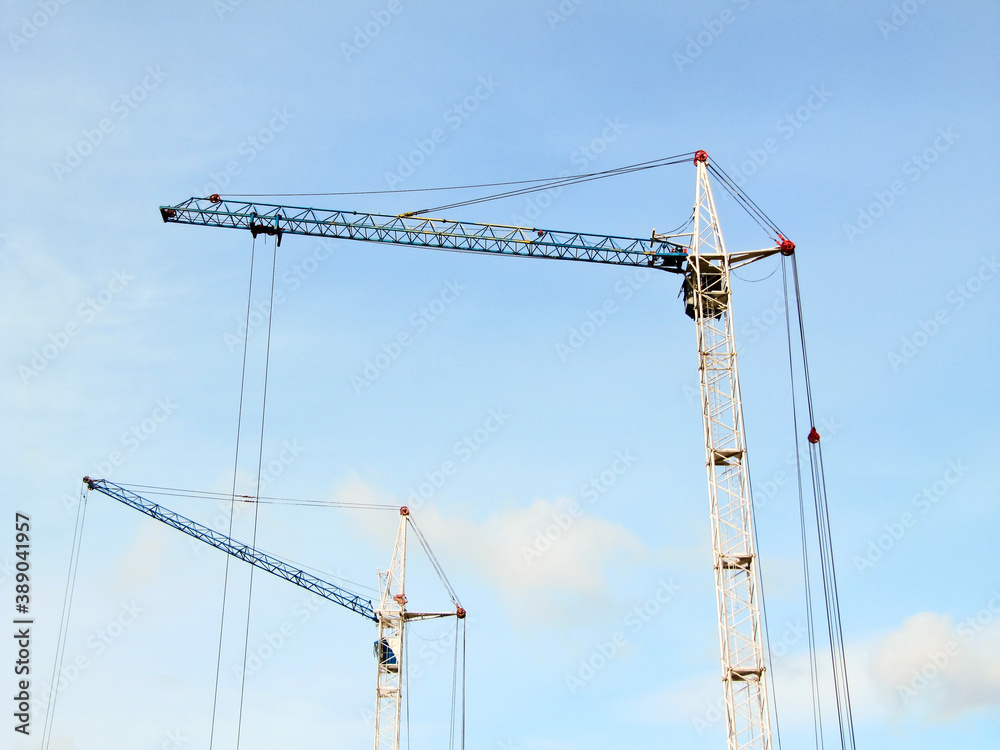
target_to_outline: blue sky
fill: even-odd
[[[601,170],[704,148],[796,242],[815,399],[822,432],[858,747],[995,747],[1000,704],[1000,581],[995,572],[997,405],[998,246],[985,218],[996,212],[997,7],[985,2],[758,3],[436,2],[280,3],[229,0],[129,5],[50,1],[3,4],[0,235],[5,514],[29,513],[32,525],[33,680],[50,678],[82,474],[119,482],[225,491],[232,485],[251,244],[245,233],[161,224],[156,207],[204,194],[368,191],[504,181]],[[694,332],[677,299],[677,277],[583,264],[491,258],[289,236],[278,251],[263,457],[268,495],[410,505],[471,615],[468,632],[468,746],[557,750],[643,743],[719,749],[726,741],[714,707],[721,696]],[[52,748],[207,747],[225,560],[101,495],[90,499]],[[780,277],[773,259],[740,272],[734,307],[780,725],[786,748],[810,743],[797,511]],[[246,749],[289,743],[369,747],[374,675],[369,624],[277,580],[255,577],[242,741]],[[694,168],[687,164],[544,194],[458,209],[448,217],[639,237],[683,223],[694,200]],[[264,505],[258,535],[263,548],[371,588],[390,557],[394,514]],[[447,739],[450,624],[413,627],[412,747],[440,746]],[[250,488],[260,435],[270,243],[257,242],[238,483]],[[247,574],[233,568],[223,648],[218,739],[234,744]],[[447,202],[404,194],[295,199],[295,203],[393,214]],[[730,250],[764,246],[768,241],[717,188],[722,224]],[[448,605],[427,564],[413,556],[411,604],[421,609]],[[585,512],[531,565],[522,552],[576,500]],[[566,354],[571,336],[610,300],[615,310],[583,345]],[[12,530],[0,550],[2,600],[14,600]],[[203,501],[171,499],[175,509],[212,524],[223,509]],[[410,342],[373,375],[365,370],[404,333]],[[45,712],[36,702],[30,741],[16,736],[14,748],[36,747]],[[581,667],[612,643],[616,653],[592,674]],[[251,533],[246,513],[237,518],[236,537]],[[418,505],[411,492],[438,483]]]

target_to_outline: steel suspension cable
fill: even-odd
[[[265,364],[261,416],[257,474],[256,481],[256,495],[260,494],[265,426],[269,363],[274,307],[274,294],[276,270],[276,258],[277,244],[275,241],[272,258],[272,269],[268,313],[268,323],[265,353]],[[249,634],[252,606],[252,599],[255,567],[251,565],[247,601],[247,609],[241,677],[239,712],[237,726],[237,737],[236,748],[239,750],[241,738],[246,676],[246,664],[248,652]],[[255,503],[251,549],[255,551],[259,517],[259,505]]]
[[[239,454],[242,425],[242,416],[245,390],[250,319],[252,300],[256,237],[253,236],[248,287],[245,335],[242,358],[240,390],[232,486],[232,490],[230,494],[229,519],[227,536],[231,539],[235,514],[236,488],[238,476]],[[210,734],[210,750],[214,747],[215,728],[217,715],[223,641],[230,566],[230,556],[226,554],[222,601],[219,630],[216,668]]]
[[[61,675],[73,600],[87,506],[87,491],[85,487],[81,491],[71,548],[70,561],[65,590],[59,630],[52,676],[49,688],[45,719],[43,725],[41,749],[48,750],[50,744],[58,695],[60,691],[58,686]]]
[[[792,414],[793,438],[795,452],[800,529],[800,538],[803,569],[806,610],[811,694],[814,730],[814,742],[817,750],[821,750],[824,746],[822,730],[822,716],[816,647],[815,626],[811,585],[803,487],[801,453],[799,449],[799,431],[792,342],[791,311],[789,305],[786,263],[783,255],[781,262],[782,278],[785,312]]]
[[[532,186],[439,206],[419,210],[403,215],[410,216],[416,216],[435,211],[446,210],[511,197],[558,188],[599,179],[685,162],[692,154],[686,154],[671,157],[583,175],[572,175],[553,179],[547,182]]]
[[[464,618],[460,622],[462,634],[461,662],[461,713],[460,736],[460,750],[465,750],[466,718],[466,688],[467,684],[466,677],[466,623]]]
[[[795,256],[791,255],[792,274],[802,355],[803,371],[809,418],[811,427],[808,440],[815,509],[817,520],[817,532],[828,629],[831,647],[831,661],[842,750],[855,750],[855,740],[846,662],[846,656],[832,543],[832,534],[827,497],[820,436],[815,426],[815,417],[805,338],[801,296]]]
[[[421,188],[357,191],[282,193],[248,194],[224,194],[228,198],[287,197],[321,197],[367,195],[380,195],[474,189],[553,182],[563,180],[564,176],[464,185]],[[600,172],[586,173],[575,176],[579,178],[596,177],[597,176],[661,162],[677,163],[691,156],[694,152],[685,154],[648,161]]]
[[[455,635],[455,641],[453,661],[452,689],[451,700],[451,706],[449,730],[449,750],[455,750],[455,744],[457,704],[459,662],[459,649],[458,622],[456,622]]]
[[[446,589],[452,601],[455,606],[460,606],[460,602],[456,593],[424,536],[411,515],[407,518],[419,541],[433,567]]]
[[[312,507],[322,507],[352,509],[390,510],[398,513],[399,505],[370,503],[315,500],[298,498],[284,498],[268,496],[236,495],[229,493],[127,483],[118,483],[121,487],[144,490],[144,494],[204,500],[237,499],[251,503]]]
[[[729,176],[718,164],[709,159],[708,166],[709,170],[737,202],[754,220],[760,226],[775,239],[785,236],[774,222]]]

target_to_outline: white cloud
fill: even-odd
[[[978,612],[957,623],[951,615],[928,612],[910,616],[899,627],[877,639],[848,645],[847,658],[853,717],[858,722],[915,719],[936,723],[949,723],[971,711],[1000,709],[1000,591],[994,591],[988,604]],[[701,733],[718,731],[723,719],[718,673],[702,673],[677,680],[630,699],[623,710],[631,719],[692,726]],[[772,687],[782,726],[803,727],[812,725],[811,686],[808,652],[800,649],[784,654],[772,650]],[[834,714],[829,654],[822,650],[817,661],[824,715],[829,723]],[[777,641],[772,627],[772,649]]]
[[[464,566],[496,587],[513,621],[520,623],[543,621],[565,621],[566,617],[589,610],[594,611],[617,601],[609,585],[609,573],[618,566],[632,566],[649,561],[652,554],[635,535],[622,526],[587,514],[568,497],[552,501],[538,498],[524,508],[507,508],[490,516],[481,524],[467,518],[443,516],[436,508],[428,507],[415,511],[414,516],[440,558],[447,561],[446,569]],[[393,503],[394,499],[354,476],[335,492],[336,500],[369,503]],[[374,534],[374,527],[359,516],[355,519]]]
[[[979,612],[956,624],[950,615],[929,612],[917,614],[905,620],[901,627],[889,633],[877,643],[871,651],[868,674],[882,700],[894,714],[915,714],[934,722],[947,722],[971,710],[1000,709],[1000,593],[995,591],[991,602]]]

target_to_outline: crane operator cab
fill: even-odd
[[[382,639],[374,643],[374,652],[380,666],[384,666],[388,671],[397,672],[399,668],[398,662],[395,654],[386,639]]]

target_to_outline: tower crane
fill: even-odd
[[[729,750],[771,750],[769,679],[765,665],[758,567],[731,305],[731,272],[738,267],[778,254],[792,255],[796,245],[773,229],[774,246],[729,253],[724,243],[709,178],[711,166],[705,150],[688,154],[696,168],[696,189],[691,231],[683,234],[653,234],[644,239],[431,218],[416,213],[388,215],[237,201],[213,195],[159,208],[163,222],[240,229],[275,237],[278,245],[285,234],[345,239],[476,253],[543,258],[657,269],[682,276],[685,311],[695,322],[697,344],[719,634]]]
[[[399,509],[400,521],[390,565],[387,570],[379,573],[379,601],[377,607],[370,601],[341,587],[178,514],[123,487],[105,480],[83,477],[87,489],[99,492],[211,546],[333,602],[376,623],[378,636],[374,646],[377,665],[375,724],[375,750],[399,750],[404,664],[404,629],[409,622],[448,617],[465,618],[466,614],[449,584],[448,589],[455,605],[455,612],[412,612],[406,609],[405,574],[407,527],[411,525],[423,544],[423,539],[406,506]]]

